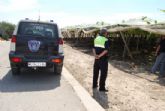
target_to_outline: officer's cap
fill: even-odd
[[[101,34],[99,35],[102,35],[108,32],[106,28],[102,28],[99,33]]]

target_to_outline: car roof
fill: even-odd
[[[32,23],[30,22],[37,23],[42,23],[47,24],[51,24],[58,25],[56,23],[52,22],[42,21],[30,20],[20,20],[19,24],[20,23],[23,22]]]
[[[27,19],[29,20],[20,20],[18,24],[16,26],[14,32],[13,30],[13,35],[16,35],[18,30],[19,25],[21,22],[25,22],[29,23],[27,22],[32,23],[39,23],[52,24],[57,26],[59,35],[61,35],[58,37],[63,37],[59,28],[57,24],[53,22],[47,22],[49,21],[45,22],[47,21],[41,21],[31,20]]]

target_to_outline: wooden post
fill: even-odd
[[[69,36],[66,30],[65,33],[65,34],[68,39],[69,37]]]
[[[132,60],[133,60],[133,57],[130,51],[125,39],[123,34],[120,30],[120,33],[124,43],[129,55]]]
[[[138,36],[137,39],[136,51],[139,51],[139,46],[140,38]]]
[[[123,60],[124,59],[128,51],[127,50],[126,46],[124,46],[123,56]],[[125,42],[126,40],[127,46],[129,46],[130,42],[130,37],[127,36]]]
[[[71,37],[69,30],[68,32],[67,30],[67,34],[70,39]]]

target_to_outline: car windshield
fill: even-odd
[[[22,22],[21,21],[20,26],[18,30],[18,34],[23,35],[37,36],[44,37],[48,37],[53,38],[58,37],[58,35],[57,26],[53,24],[38,23],[26,22]]]

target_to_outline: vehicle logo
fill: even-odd
[[[37,52],[39,50],[41,42],[36,40],[31,40],[29,41],[28,42],[28,46],[30,51],[33,52]]]

